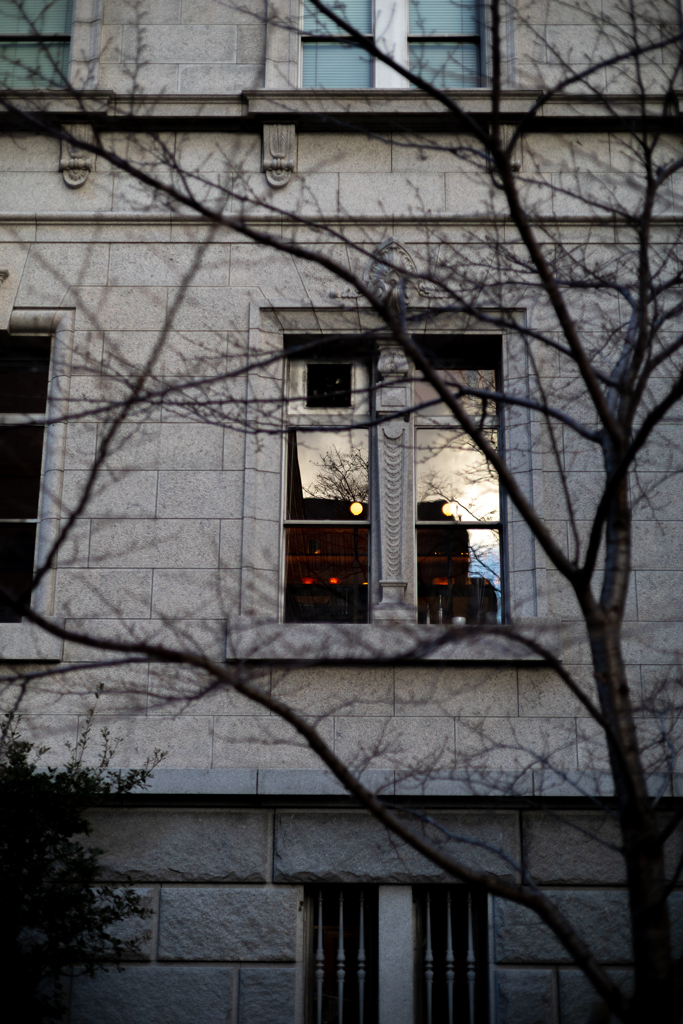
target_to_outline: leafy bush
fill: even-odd
[[[93,973],[136,955],[138,939],[119,939],[114,926],[130,918],[150,917],[133,888],[98,884],[100,849],[83,844],[92,829],[84,813],[89,809],[146,785],[149,775],[164,756],[156,750],[143,769],[120,772],[109,767],[116,747],[106,729],[102,731],[102,754],[95,768],[82,763],[92,724],[92,712],[78,743],[70,747],[69,761],[60,767],[40,768],[36,760],[47,751],[20,737],[19,722],[7,717],[0,747],[0,891],[3,897],[0,918],[0,958],[6,978],[3,999],[20,1009],[20,1019],[28,1024],[59,1017],[64,1013],[64,982],[69,973]]]

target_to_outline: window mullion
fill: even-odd
[[[408,67],[408,0],[376,0],[375,13],[375,38],[378,49],[389,55],[399,64]],[[381,89],[409,89],[409,82],[403,75],[380,60],[375,60],[375,87]]]

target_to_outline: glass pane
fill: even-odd
[[[0,519],[11,518],[36,518],[38,509],[44,428],[40,426],[34,427],[5,427],[0,428]]]
[[[372,86],[372,60],[365,51],[351,45],[335,42],[303,42],[303,65],[302,84],[304,88],[368,88]]]
[[[501,596],[499,532],[495,530],[468,530],[462,526],[419,528],[417,530],[418,570],[418,622],[449,625],[454,617],[464,617],[467,623],[501,622]]]
[[[320,520],[367,520],[369,513],[369,455],[367,430],[354,430],[322,432],[290,431],[288,439],[287,492],[287,518],[293,520],[315,519]]]
[[[437,371],[444,383],[459,386],[491,391],[495,391],[495,369],[444,369]],[[452,416],[453,414],[447,405],[441,401],[434,387],[422,378],[418,371],[414,386],[415,404],[430,403],[418,412],[425,416]],[[480,415],[483,410],[483,400],[473,396],[462,396],[461,402],[467,412],[473,415]],[[486,411],[490,415],[497,413],[494,402],[488,402]]]
[[[0,44],[0,88],[10,89],[60,87],[64,87],[68,69],[69,55],[69,43],[51,43],[43,44],[27,42]]]
[[[35,524],[0,524],[0,622],[19,622],[21,618],[3,599],[3,591],[13,597],[19,597],[28,591],[31,586],[33,567],[36,528]]]
[[[497,474],[471,439],[461,431],[434,429],[419,429],[416,433],[417,519],[424,521],[450,522],[457,521],[498,522],[500,518],[500,498]],[[485,431],[491,445],[497,446],[497,431],[493,429]]]
[[[338,408],[351,406],[351,389],[352,367],[351,363],[341,364],[312,363],[306,366],[306,381],[307,399],[306,404],[308,408]]]
[[[0,34],[30,34],[34,31],[41,34],[68,34],[71,28],[72,12],[72,0],[0,0]]]
[[[361,623],[368,621],[368,528],[288,527],[286,531],[286,571],[285,622],[318,622]]]
[[[372,34],[372,0],[328,0],[326,5],[359,32]],[[334,21],[317,10],[313,4],[306,2],[304,8],[304,34],[339,34],[342,30]]]
[[[50,352],[50,339],[41,337],[33,338],[19,338],[0,335],[0,413],[45,413],[48,382],[48,375]]]
[[[478,45],[474,43],[440,42],[411,42],[409,46],[409,62],[410,70],[438,88],[443,89],[475,88],[479,86],[479,66]]]
[[[443,34],[476,35],[479,31],[477,12],[478,0],[410,0],[410,34]]]

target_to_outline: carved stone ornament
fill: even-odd
[[[268,182],[272,188],[280,188],[286,185],[289,181],[293,172],[296,168],[296,129],[294,124],[263,124],[263,151],[262,166]]]
[[[7,270],[0,270],[0,286],[2,286],[9,276],[9,271]]]
[[[69,133],[73,140],[62,139],[61,144],[60,166],[66,185],[73,189],[79,188],[85,183],[92,168],[94,160],[94,154],[77,146],[79,141],[94,143],[94,134],[90,125],[86,124],[63,125],[63,131]]]
[[[383,379],[387,380],[402,378],[408,374],[409,368],[408,361],[404,351],[397,345],[390,345],[382,347],[377,366],[378,371]]]
[[[390,236],[375,251],[365,267],[363,281],[378,300],[386,304],[389,308],[398,313],[414,299],[416,293],[423,297],[434,297],[438,292],[428,283],[416,278],[417,272],[415,261],[408,251],[398,242]],[[360,292],[351,285],[330,292],[330,298],[360,298]]]
[[[382,424],[378,439],[380,503],[382,510],[380,529],[381,551],[381,601],[374,609],[373,619],[377,621],[414,621],[415,610],[404,603],[407,584],[404,573],[408,555],[405,549],[406,521],[406,465],[409,449],[407,425],[402,421],[393,420]]]

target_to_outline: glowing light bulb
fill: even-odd
[[[457,502],[447,502],[442,505],[441,510],[443,515],[448,516],[455,516],[457,511]]]
[[[350,504],[350,510],[351,514],[355,516],[359,516],[363,511],[363,505],[359,502],[355,501]]]

